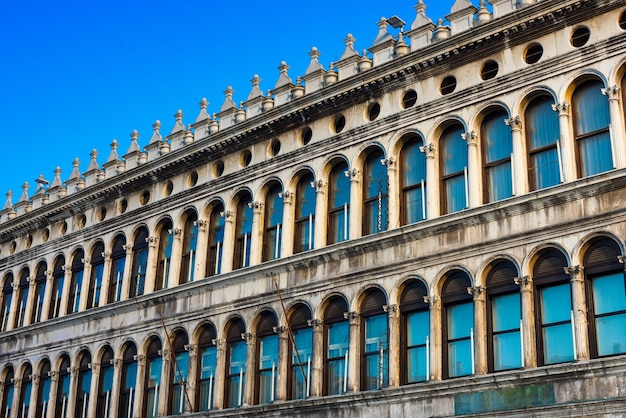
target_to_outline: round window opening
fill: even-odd
[[[249,150],[245,150],[241,153],[240,158],[240,165],[243,167],[248,167],[250,164],[252,159],[252,155],[250,151]]]
[[[188,187],[193,187],[197,184],[198,180],[198,175],[196,171],[193,171],[188,175],[187,182]]]
[[[42,242],[46,242],[49,240],[50,234],[50,230],[47,228],[43,230],[41,235],[42,241]]]
[[[10,243],[10,247],[9,250],[10,254],[14,254],[16,250],[16,243],[17,242],[13,241]]]
[[[409,108],[415,105],[417,101],[417,93],[413,90],[409,90],[403,95],[402,102],[402,107],[405,109]]]
[[[369,121],[373,121],[379,117],[380,113],[380,105],[377,103],[373,103],[368,106],[368,119]]]
[[[27,234],[26,236],[25,243],[26,248],[30,248],[32,245],[33,238],[31,234]]]
[[[306,145],[311,141],[312,137],[312,132],[311,128],[307,127],[306,127],[302,130],[301,135],[301,141],[303,145]]]
[[[98,221],[103,221],[106,217],[107,212],[106,207],[102,206],[98,209],[97,216]]]
[[[495,78],[498,72],[499,68],[499,66],[497,62],[492,60],[490,60],[486,62],[485,63],[481,69],[481,76],[482,80],[487,80]]]
[[[139,198],[139,202],[141,205],[145,205],[149,202],[150,198],[150,193],[148,190],[144,190],[141,194]]]
[[[619,18],[619,26],[622,30],[626,30],[626,11],[623,11]]]
[[[67,222],[64,221],[60,226],[59,231],[60,235],[63,236],[66,234],[68,225],[67,226]]]
[[[539,61],[543,54],[543,46],[537,43],[532,43],[534,44],[529,45],[525,51],[524,56],[524,61],[528,64],[533,64]]]
[[[336,133],[340,133],[344,129],[346,121],[344,115],[340,115],[335,118],[333,125],[334,131]]]
[[[281,144],[279,140],[277,139],[273,139],[270,143],[268,150],[268,152],[269,156],[273,157],[279,154],[281,148]]]
[[[83,213],[76,218],[76,224],[78,229],[83,229],[86,223],[86,217]]]
[[[172,181],[169,180],[165,183],[163,193],[164,197],[167,197],[171,195],[173,191],[173,185]]]
[[[216,178],[222,176],[222,175],[224,171],[224,164],[222,160],[216,162],[213,168],[213,173]]]
[[[440,91],[442,95],[446,95],[451,93],[455,91],[457,85],[457,81],[455,77],[453,76],[446,76],[442,81],[440,87]]]
[[[571,36],[571,42],[572,46],[577,47],[581,47],[585,45],[588,41],[590,37],[590,32],[589,28],[583,26],[575,29]]]
[[[118,212],[121,214],[126,212],[128,204],[126,199],[123,199],[119,202],[118,207]]]

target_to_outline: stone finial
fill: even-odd
[[[358,67],[360,72],[370,69],[372,67],[373,63],[372,59],[369,58],[367,54],[367,50],[364,50],[363,53],[360,58],[358,63]]]
[[[34,197],[45,193],[46,188],[49,184],[49,182],[45,179],[43,174],[40,174],[38,178],[34,181],[37,183],[37,186],[34,193]]]
[[[207,110],[209,103],[206,98],[202,98],[200,102],[199,103],[200,111],[195,121],[195,123],[197,123],[210,119],[210,117],[207,111]]]
[[[425,11],[427,7],[424,3],[423,0],[419,0],[417,4],[413,7],[416,11],[416,17],[411,26],[411,29],[416,29],[433,23],[431,19],[427,17]]]
[[[54,171],[54,178],[50,187],[51,188],[62,187],[63,185],[62,181],[60,176],[62,172],[61,168],[57,166],[55,170]]]
[[[12,190],[8,190],[5,196],[6,196],[6,200],[4,206],[3,205],[3,210],[12,210],[13,206],[12,201],[13,194]]]
[[[115,139],[113,139],[110,145],[111,149],[111,151],[107,159],[107,162],[115,161],[119,160],[119,157],[117,151],[118,145],[118,141]]]
[[[252,89],[247,98],[248,101],[263,96],[263,92],[260,88],[260,83],[262,80],[256,73],[250,81],[252,85]]]
[[[225,100],[219,112],[223,112],[230,109],[236,108],[236,105],[232,98],[235,91],[231,86],[228,86],[224,92],[225,96]]]
[[[87,168],[87,172],[89,172],[93,170],[98,170],[99,166],[97,160],[96,160],[99,154],[96,149],[93,149],[89,155],[90,155],[90,162]]]
[[[443,25],[443,19],[440,18],[438,21],[437,26],[434,31],[433,36],[435,41],[439,41],[447,39],[450,37],[450,31],[451,31],[450,27],[446,26]]]
[[[277,82],[274,87],[275,89],[286,85],[292,85],[293,83],[287,72],[290,67],[285,61],[282,61],[279,67],[276,67],[279,69],[280,73],[279,78]]]
[[[138,143],[138,139],[140,135],[137,130],[132,130],[134,131],[130,134],[131,142],[131,143],[127,151],[127,154],[140,151],[140,147]]]
[[[349,32],[344,40],[344,42],[346,46],[339,60],[343,60],[350,57],[355,56],[359,56],[358,52],[355,50],[354,45],[356,41],[356,38],[351,34]]]
[[[307,54],[310,56],[311,60],[305,72],[305,75],[310,74],[316,71],[323,70],[323,66],[319,63],[319,57],[321,53],[316,47],[312,47],[311,51]]]
[[[29,200],[28,189],[29,191],[29,184],[28,182],[24,182],[22,186],[22,192],[21,196],[19,200],[20,204],[22,202],[28,202]]]
[[[160,142],[162,142],[162,137],[160,133],[160,130],[161,124],[160,120],[156,120],[154,124],[152,125],[153,131],[153,133],[149,142],[150,144]]]
[[[403,56],[409,53],[409,47],[404,40],[402,32],[400,32],[398,36],[398,39],[396,43],[394,48],[395,54],[398,57]]]
[[[376,45],[392,39],[392,38],[391,34],[389,34],[387,29],[388,25],[387,19],[385,17],[381,17],[381,18],[377,24],[378,28],[379,26],[379,31],[372,45]]]
[[[183,119],[184,115],[182,111],[180,109],[173,115],[175,119],[175,124],[171,132],[171,134],[177,133],[185,130],[185,127],[183,123]]]
[[[486,5],[485,0],[480,0],[479,8],[476,14],[476,20],[478,24],[488,23],[491,19],[491,14],[487,8]]]
[[[183,137],[183,144],[186,145],[193,143],[194,139],[194,135],[192,131],[192,129],[190,125],[188,125],[187,129]]]
[[[69,178],[70,180],[75,179],[77,179],[81,177],[81,174],[79,170],[80,161],[79,158],[75,158],[72,163],[73,169],[71,173]]]

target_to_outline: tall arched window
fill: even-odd
[[[110,409],[111,395],[113,384],[113,380],[114,370],[112,362],[114,358],[111,347],[106,347],[102,355],[100,362],[100,369],[98,385],[98,394],[96,408],[96,416],[106,418]],[[120,415],[123,417],[127,417],[127,415]]]
[[[111,266],[109,278],[109,285],[107,303],[113,303],[121,300],[122,284],[126,259],[126,252],[125,248],[126,242],[124,235],[119,235],[114,239],[111,254]],[[130,294],[135,297],[135,289],[134,290],[131,285]]]
[[[463,131],[463,127],[459,124],[455,124],[445,129],[440,140],[440,155],[441,187],[441,214],[457,212],[469,206],[469,199],[467,187],[467,174],[468,156],[467,145],[462,137]]]
[[[148,229],[145,227],[141,227],[136,233],[133,243],[132,256],[132,267],[130,281],[129,297],[133,297],[143,295],[145,291],[145,280],[147,268],[148,250]]]
[[[235,231],[235,244],[233,260],[233,269],[237,269],[249,266],[253,215],[252,202],[250,194],[244,192],[239,197],[237,207]]]
[[[364,295],[361,304],[360,314],[361,322],[361,390],[369,390],[380,389],[388,385],[389,356],[388,345],[389,338],[388,321],[388,316],[383,307],[387,304],[386,295],[379,289],[370,289]]]
[[[170,380],[171,383],[170,392],[172,396],[169,397],[168,414],[181,415],[184,413],[187,400],[185,392],[185,385],[188,380],[189,360],[189,354],[184,347],[189,344],[188,334],[181,330],[175,333],[171,340],[171,345],[175,361],[171,365],[169,373],[171,377]]]
[[[512,133],[510,127],[505,124],[504,120],[508,118],[507,112],[503,110],[496,110],[487,115],[483,121],[482,126],[482,143],[484,167],[484,202],[487,203],[496,201],[513,196],[511,163],[512,151]]]
[[[91,268],[87,298],[87,309],[93,308],[99,306],[102,289],[104,266],[104,259],[103,255],[104,251],[104,245],[102,242],[98,242],[93,248],[90,259],[91,264]]]
[[[180,284],[194,281],[194,271],[196,256],[196,250],[198,231],[198,216],[194,210],[187,215],[184,226],[183,235],[183,243],[179,281]]]
[[[71,278],[66,312],[69,314],[74,313],[79,311],[80,304],[84,270],[84,253],[82,249],[78,249],[73,255],[71,267]]]
[[[56,260],[53,270],[53,286],[51,295],[51,302],[49,307],[49,311],[48,318],[55,318],[59,316],[61,305],[62,295],[64,284],[64,269],[65,259],[63,256],[59,256]]]
[[[217,338],[215,329],[213,325],[208,324],[203,326],[198,341],[198,355],[199,369],[198,394],[196,397],[198,403],[196,406],[196,411],[207,411],[213,409],[215,381],[217,362],[217,348],[213,341]]]
[[[22,377],[20,393],[18,407],[18,412],[17,416],[22,417],[27,417],[29,413],[30,407],[30,403],[32,388],[32,368],[30,364],[26,364],[22,373]]]
[[[276,182],[268,189],[265,201],[265,208],[263,242],[262,259],[264,261],[280,258],[282,235],[283,209],[283,201],[281,197],[282,191],[282,186]]]
[[[600,80],[587,80],[576,87],[572,99],[572,105],[574,129],[574,133],[577,145],[577,149],[579,176],[584,177],[611,170],[614,166],[611,140],[609,130],[610,120],[609,105],[606,97],[602,94],[601,90],[604,86]]]
[[[29,269],[25,268],[20,272],[17,296],[17,311],[15,317],[14,328],[21,327],[25,325],[26,321],[27,311],[27,307],[29,292]]]
[[[426,161],[424,153],[420,152],[420,147],[424,145],[421,137],[417,135],[411,135],[403,145],[401,153],[400,175],[401,183],[401,191],[402,195],[400,208],[401,214],[402,226],[420,221],[426,218]]]
[[[490,269],[486,277],[487,297],[487,326],[489,338],[488,351],[489,371],[497,371],[518,368],[522,367],[521,334],[521,302],[519,286],[515,284],[515,278],[519,275],[516,266],[508,260],[502,260],[495,263]]]
[[[367,235],[383,231],[387,229],[389,220],[388,207],[388,183],[387,168],[380,162],[386,157],[381,149],[377,148],[369,152],[364,163],[363,176],[363,227],[362,234]]]
[[[47,266],[46,262],[42,260],[39,264],[36,271],[35,280],[35,291],[34,289],[35,305],[33,313],[32,311],[31,323],[40,322],[42,318],[47,278],[46,272]]]
[[[128,342],[125,346],[122,356],[121,379],[119,399],[118,410],[119,416],[123,417],[134,416],[134,402],[136,389],[137,369],[137,363],[136,358],[137,352],[135,344]]]
[[[316,197],[316,192],[314,187],[314,178],[312,173],[308,172],[301,176],[296,186],[295,201],[295,214],[294,249],[294,253],[297,253],[313,249],[314,247],[314,240]]]
[[[71,376],[69,371],[70,367],[70,361],[68,355],[63,355],[60,362],[60,367],[58,372],[58,376],[55,411],[55,418],[66,418],[67,412],[70,389],[70,384]]]
[[[564,270],[568,265],[566,258],[560,251],[550,250],[542,253],[534,264],[533,271],[533,281],[535,289],[535,319],[537,335],[537,360],[539,365],[558,363],[574,360],[572,317],[572,305],[571,300],[570,277]]]
[[[206,269],[206,275],[207,277],[220,274],[222,270],[222,258],[224,242],[224,236],[225,220],[224,207],[221,203],[213,208],[210,215],[209,234],[209,240]]]
[[[295,345],[290,341],[288,358],[289,364],[288,384],[287,385],[288,394],[287,399],[303,399],[309,396],[310,392],[310,375],[313,352],[312,351],[313,345],[312,328],[307,324],[311,318],[311,312],[308,306],[299,303],[292,311],[289,317],[289,322]]]
[[[160,223],[159,229],[159,236],[157,257],[157,268],[155,284],[155,290],[165,289],[169,287],[169,273],[171,265],[171,255],[174,235],[176,232],[173,228],[171,220],[167,219]]]
[[[91,377],[92,377],[90,365],[91,361],[91,355],[87,350],[79,354],[80,361],[78,369],[76,399],[74,413],[74,417],[86,417],[86,415],[90,397]]]
[[[152,337],[149,342],[146,354],[146,362],[143,404],[143,412],[142,416],[145,418],[155,418],[158,414],[158,406],[160,393],[162,366],[162,358],[160,354],[161,348],[161,341],[156,337]]]
[[[5,417],[9,417],[12,416],[12,409],[14,393],[14,371],[12,367],[8,365],[3,371],[3,377],[2,381],[3,385],[2,409],[0,409],[0,413],[4,413]]]
[[[278,343],[278,334],[274,333],[274,328],[278,326],[276,315],[272,312],[266,311],[262,313],[256,328],[257,366],[255,382],[256,389],[255,394],[255,403],[260,404],[268,403],[274,401],[275,397],[275,392],[277,372],[279,348]]]
[[[5,276],[2,291],[2,301],[1,310],[0,314],[2,315],[0,325],[0,331],[5,331],[8,329],[10,312],[12,302],[13,290],[12,284],[13,282],[13,273],[9,273]]]
[[[402,292],[400,301],[401,321],[401,356],[400,361],[402,373],[401,378],[401,383],[406,384],[425,381],[429,378],[428,352],[429,348],[430,324],[429,305],[423,298],[429,294],[423,282],[416,280],[406,286]]]
[[[43,417],[47,416],[47,411],[50,397],[51,383],[51,377],[50,375],[51,369],[49,360],[44,359],[41,364],[39,374],[39,381],[37,393],[36,410],[35,417]]]
[[[467,289],[472,286],[469,276],[464,271],[456,270],[449,274],[442,287],[442,299],[443,307],[442,311],[443,337],[443,373],[445,378],[450,378],[474,374],[473,342],[474,314],[473,299]]]
[[[530,191],[537,190],[558,184],[561,180],[560,147],[559,139],[560,134],[558,114],[552,110],[553,98],[547,95],[543,95],[532,100],[526,109],[525,116],[525,128],[527,141]]]
[[[600,357],[624,353],[626,352],[626,330],[624,326],[626,322],[626,285],[624,275],[624,266],[619,261],[622,251],[615,241],[606,237],[592,242],[584,256],[584,271],[586,279],[586,285],[587,307],[591,355],[595,357]]]
[[[340,296],[333,296],[328,301],[324,313],[323,323],[324,325],[324,374],[323,395],[330,395],[342,394],[347,392],[348,366],[349,358],[349,322],[344,316],[348,311],[348,305],[344,298]]]
[[[349,236],[349,216],[350,194],[350,180],[346,173],[348,173],[348,166],[346,162],[342,160],[333,166],[329,176],[328,193],[328,215],[327,244],[331,244],[341,242],[347,240]]]
[[[239,317],[230,321],[226,329],[226,356],[227,354],[226,365],[227,369],[225,386],[224,407],[226,408],[239,407],[243,402],[243,388],[245,376],[247,353],[247,347],[246,343],[242,338],[246,331],[244,323]]]

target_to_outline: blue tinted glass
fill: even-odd
[[[83,277],[83,270],[79,270],[81,271],[76,272],[75,281],[75,290],[74,288],[75,295],[74,304],[72,312],[78,312],[80,304],[81,293]]]
[[[601,89],[605,86],[599,81],[588,81],[576,88],[573,98],[573,105],[576,132],[577,136],[588,133],[607,128],[610,122],[609,106],[607,98],[602,94]]]
[[[450,340],[461,338],[469,338],[471,328],[473,328],[474,318],[473,303],[471,302],[447,306],[447,321],[448,331],[447,338]]]
[[[426,338],[429,334],[430,326],[429,315],[429,311],[423,311],[419,312],[414,312],[407,315],[407,342],[408,346],[422,345],[426,343]]]
[[[572,330],[571,322],[565,324],[552,326],[543,328],[544,361],[547,364],[564,362],[574,360]]]
[[[339,164],[333,168],[330,178],[331,179],[330,186],[330,190],[331,207],[330,209],[342,207],[350,202],[350,180],[345,174],[345,172],[348,168],[346,164]]]
[[[388,352],[384,351],[381,360],[380,351],[372,355],[368,355],[365,359],[365,390],[370,390],[379,389],[385,386],[388,381]]]
[[[307,175],[300,179],[297,188],[297,197],[298,199],[296,209],[296,218],[302,218],[308,216],[311,214],[315,214],[316,196],[315,188],[311,186],[311,182],[315,179],[310,175]]]
[[[327,368],[328,374],[327,378],[328,388],[328,394],[331,395],[340,394],[344,393],[344,385],[347,378],[345,374],[346,369],[345,364],[345,360],[346,359],[342,358],[337,360],[331,361],[328,364]]]
[[[230,363],[229,374],[238,374],[242,368],[245,370],[246,356],[246,344],[242,342],[238,342],[234,343],[231,343],[229,347],[230,349]]]
[[[217,351],[216,347],[212,346],[213,347],[208,347],[202,350],[201,355],[201,378],[206,379],[211,376],[215,376],[216,360]]]
[[[349,325],[347,321],[335,323],[328,325],[328,358],[333,358],[343,356],[348,348],[349,342]]]
[[[312,328],[305,328],[293,332],[294,341],[297,348],[297,352],[296,354],[296,350],[292,348],[292,363],[297,365],[298,361],[297,354],[299,354],[301,363],[307,363],[312,355]]]
[[[260,352],[259,365],[261,369],[268,369],[273,367],[277,364],[278,358],[278,335],[274,334],[276,335],[272,335],[260,338],[259,345],[260,343]]]
[[[493,335],[493,347],[494,369],[497,371],[518,368],[522,367],[521,360],[521,348],[520,331]]]
[[[266,227],[274,226],[282,223],[283,217],[283,201],[279,196],[280,188],[272,188],[268,193],[266,204]]]
[[[624,274],[620,272],[594,278],[592,282],[593,290],[593,298],[595,310],[595,314],[599,315],[622,310],[626,310],[626,291],[624,281]]]
[[[426,179],[426,169],[425,154],[420,151],[418,147],[422,146],[421,138],[420,140],[408,142],[402,149],[402,159],[403,181],[404,187],[419,184],[421,181]]]
[[[387,313],[368,317],[365,318],[365,352],[378,352],[382,348],[386,351],[388,338],[387,317]]]
[[[626,324],[626,314],[619,314],[597,318],[596,319],[596,327],[598,350],[598,355],[602,356],[609,355],[618,354],[626,352],[626,327],[623,325]]]
[[[487,116],[483,123],[483,143],[485,147],[485,152],[486,162],[489,163],[510,157],[512,150],[512,135],[511,128],[503,122],[509,117],[505,111],[496,111]]]
[[[245,234],[250,234],[252,230],[253,210],[248,205],[251,201],[251,199],[243,199],[240,203],[238,208],[239,212],[240,219],[238,223],[238,235],[241,236]]]
[[[46,404],[49,400],[51,384],[51,379],[49,378],[45,378],[40,381],[42,386],[41,393],[41,403],[46,402]]]
[[[559,285],[553,286],[540,289],[542,318],[542,323],[547,324],[564,321],[570,321],[571,317],[571,310],[570,285],[566,283]]]
[[[365,169],[364,178],[366,186],[365,187],[364,199],[372,198],[381,195],[386,195],[388,192],[388,186],[387,169],[379,160],[384,157],[384,155],[376,153],[368,158],[365,164]]]
[[[174,375],[175,375],[174,379],[175,383],[180,384],[181,380],[181,374],[183,381],[187,381],[188,370],[189,364],[189,353],[186,351],[176,354],[176,360],[177,366]]]
[[[533,172],[534,181],[533,190],[549,187],[560,183],[560,171],[557,151],[557,147],[536,153],[531,156],[531,168]]]
[[[606,131],[579,140],[579,144],[581,156],[582,168],[581,168],[583,176],[588,176],[607,171],[612,169],[613,167],[610,133]]]
[[[462,172],[467,165],[468,154],[467,153],[467,145],[461,136],[463,132],[462,126],[458,125],[453,127],[446,129],[441,139],[442,143],[441,147],[442,171],[443,175],[449,175],[455,173]]]
[[[504,295],[491,298],[492,310],[492,314],[493,332],[495,333],[508,330],[519,329],[521,316],[520,297],[519,293]]]
[[[466,191],[465,186],[465,178],[463,174],[460,175],[444,181],[444,190],[446,194],[446,213],[453,213],[461,210],[467,207]]]
[[[449,377],[455,377],[467,375],[470,375],[472,371],[471,346],[470,339],[449,343],[448,344],[448,363]]]
[[[409,190],[404,191],[404,200],[403,202],[405,210],[406,223],[408,224],[420,221],[426,218],[423,213],[425,196],[426,196],[426,187],[422,190],[421,186],[417,186],[416,188]]]
[[[92,376],[91,371],[85,371],[84,374],[82,381],[81,387],[80,387],[83,393],[87,393],[87,395],[90,391],[91,383],[91,378]]]
[[[26,387],[22,388],[24,396],[22,400],[24,406],[28,407],[30,404],[31,395],[32,389],[32,381],[28,381],[24,383]]]
[[[558,116],[557,112],[552,110],[553,98],[546,96],[533,101],[526,111],[526,133],[527,133],[531,151],[540,148],[555,144],[559,140],[560,134]]]
[[[160,386],[161,379],[162,365],[162,359],[159,357],[150,359],[149,367],[149,386],[154,388],[157,384]]]
[[[220,210],[215,209],[212,214],[212,242],[215,246],[218,242],[223,242],[224,229],[225,221],[225,217],[221,216],[220,212],[224,210],[220,206]]]
[[[407,378],[407,382],[410,383],[418,382],[426,380],[426,346],[412,348],[407,350],[407,364],[408,368],[407,371],[408,375]]]
[[[135,386],[137,375],[137,364],[138,363],[134,362],[126,365],[126,383],[125,388],[127,389],[134,388]]]
[[[511,163],[510,160],[504,163],[494,166],[486,168],[488,178],[489,190],[488,201],[491,202],[507,198],[512,196],[512,184]]]
[[[102,382],[102,386],[100,389],[101,393],[105,393],[112,390],[113,380],[113,374],[114,372],[113,367],[106,367],[103,371]]]

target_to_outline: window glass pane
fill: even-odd
[[[558,113],[552,110],[553,98],[546,96],[533,101],[526,111],[527,116],[526,121],[526,130],[531,150],[548,146],[556,143],[560,136]]]
[[[626,314],[617,314],[619,315],[614,315],[596,318],[596,327],[598,350],[598,355],[602,356],[622,353],[626,352],[626,327],[624,326],[626,323]]]
[[[605,86],[599,81],[588,81],[576,88],[573,99],[574,105],[574,115],[576,132],[577,136],[588,133],[607,128],[610,122],[608,99],[602,94],[601,89]]]
[[[387,323],[387,314],[382,314],[378,315],[372,316],[365,318],[365,352],[378,352],[381,348],[386,349],[388,336]]]
[[[216,356],[217,352],[216,347],[208,347],[203,349],[201,355],[201,379],[205,379],[215,375],[216,360]]]
[[[125,382],[125,389],[129,390],[127,389],[135,388],[135,386],[137,375],[137,364],[138,363],[134,362],[133,363],[129,363],[126,367]]]
[[[332,358],[344,356],[349,344],[349,325],[347,321],[341,321],[343,322],[333,323],[328,325],[328,352],[327,357]]]
[[[512,150],[512,135],[511,128],[504,123],[504,121],[508,116],[506,112],[502,111],[497,111],[490,114],[483,122],[483,134],[486,147],[485,152],[486,162],[488,163],[511,157]]]
[[[611,145],[609,132],[605,131],[592,136],[583,138],[579,140],[580,154],[581,152],[582,174],[584,176],[588,176],[607,171],[613,168]]]
[[[511,165],[510,160],[501,164],[487,168],[487,172],[489,188],[489,192],[488,201],[495,201],[510,197],[512,196],[512,182]]]
[[[365,371],[366,375],[365,382],[365,386],[364,390],[372,390],[379,389],[385,386],[388,380],[388,353],[383,353],[382,360],[379,352],[375,354],[372,354],[365,357]]]
[[[531,156],[531,164],[532,176],[534,180],[533,190],[541,189],[555,185],[560,182],[560,170],[559,166],[557,148],[555,147],[541,152],[536,153]]]
[[[182,380],[187,381],[188,370],[189,366],[189,353],[186,351],[176,354],[176,360],[178,367],[175,367],[174,374],[174,380],[175,384],[181,384],[181,374],[182,376]]]
[[[467,204],[465,189],[465,180],[464,173],[458,176],[450,178],[444,181],[444,185],[446,196],[446,213],[451,213],[459,211],[465,208]]]
[[[570,285],[566,283],[559,285],[553,286],[540,289],[542,322],[543,324],[547,324],[571,320],[571,310]]]
[[[495,333],[506,330],[519,329],[521,316],[520,297],[520,293],[515,293],[506,295],[493,297],[491,300],[493,331]]]
[[[547,364],[564,362],[574,360],[573,348],[572,329],[571,323],[546,327],[543,330],[544,362]]]
[[[344,383],[347,378],[345,375],[345,358],[339,358],[339,359],[328,362],[327,370],[328,372],[327,380],[328,388],[328,395],[334,395],[343,393]]]
[[[230,363],[229,374],[238,374],[240,371],[240,369],[245,369],[246,357],[246,344],[237,342],[238,343],[231,343],[229,349],[230,347]]]
[[[461,136],[463,132],[463,127],[459,125],[447,129],[444,133],[442,140],[441,155],[443,167],[443,175],[448,175],[462,171],[467,165],[467,145]]]
[[[422,311],[420,312],[414,312],[407,314],[407,342],[408,346],[412,346],[424,344],[426,343],[426,338],[429,334],[430,324],[429,317],[429,311]]]
[[[304,329],[297,330],[293,332],[294,339],[297,349],[297,353],[295,349],[292,349],[292,364],[299,364],[297,356],[299,354],[301,363],[306,364],[311,357],[312,353],[312,328],[306,328]]]
[[[448,343],[448,368],[450,377],[455,377],[459,376],[470,375],[472,370],[471,363],[471,345],[469,339]]]
[[[521,360],[521,350],[520,331],[493,335],[493,347],[494,367],[495,371],[518,368],[522,367]]]
[[[426,380],[426,348],[427,347],[423,346],[412,348],[407,350],[407,360],[408,370],[407,383],[411,383],[418,382]]]
[[[620,272],[594,278],[592,282],[593,292],[593,298],[595,310],[595,314],[599,315],[617,311],[626,310],[626,291],[624,281],[624,274]]]
[[[426,179],[426,175],[425,154],[420,151],[419,148],[422,144],[421,138],[420,140],[415,140],[408,143],[403,147],[402,154],[403,159],[402,163],[403,177],[403,184],[405,187],[417,184]]]
[[[423,199],[426,195],[426,188],[425,186],[423,192],[421,186],[418,186],[409,190],[405,190],[404,195],[404,201],[403,201],[405,212],[405,222],[408,224],[420,221],[426,218],[425,217],[423,211]]]
[[[349,204],[350,198],[350,180],[344,173],[347,169],[346,164],[341,164],[334,168],[331,174],[331,208],[337,208],[342,207],[346,204]]]
[[[276,365],[278,356],[278,335],[270,335],[272,336],[267,336],[260,339],[260,358],[259,360],[261,369],[266,369],[271,368]]]
[[[461,338],[470,338],[470,331],[473,326],[474,320],[473,303],[469,302],[470,303],[465,303],[454,305],[447,307],[447,315],[448,331],[447,338],[450,340]]]
[[[149,371],[149,387],[155,387],[156,385],[160,385],[161,379],[160,380],[162,369],[162,360],[159,356],[150,360]]]

